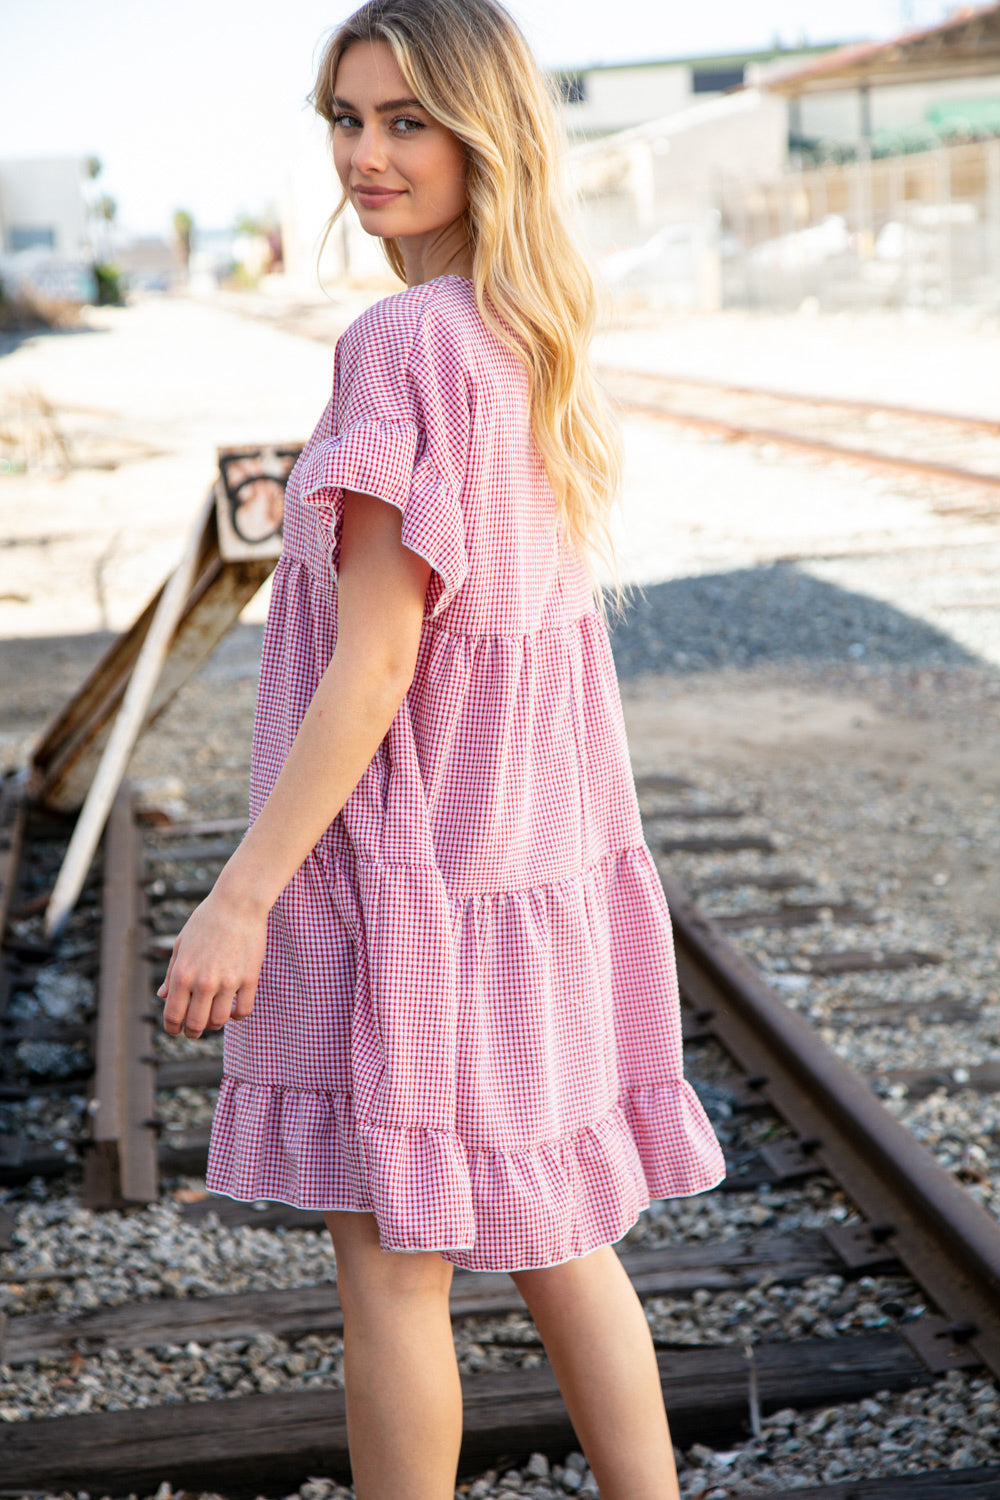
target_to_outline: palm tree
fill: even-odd
[[[179,209],[173,214],[173,227],[179,246],[185,272],[189,269],[194,223],[193,217],[187,210]]]

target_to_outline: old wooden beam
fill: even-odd
[[[339,1334],[343,1322],[333,1281],[281,1290],[176,1299],[160,1299],[102,1308],[70,1316],[61,1311],[13,1316],[2,1350],[3,1362],[13,1366],[70,1350],[92,1353],[106,1346],[118,1349],[251,1338],[267,1333],[292,1341],[310,1334]],[[769,1236],[702,1244],[621,1250],[620,1259],[640,1297],[685,1296],[700,1288],[718,1292],[747,1289],[766,1279],[789,1286],[816,1276],[848,1273],[845,1263],[820,1232],[808,1232],[795,1236]],[[452,1283],[451,1314],[453,1320],[524,1312],[523,1302],[506,1273],[456,1273]],[[890,1251],[882,1251],[883,1268],[895,1264]],[[872,1274],[871,1264],[865,1263],[864,1274]]]
[[[138,658],[167,585],[163,585],[126,633],[119,636],[48,728],[33,753],[30,771],[30,794],[37,803],[54,810],[74,811],[83,803]],[[142,721],[142,731],[152,725],[184,684],[205,661],[274,568],[278,552],[277,544],[261,550],[262,554],[229,561],[220,553],[216,507],[206,521],[197,555],[194,582],[183,606],[169,652]]]
[[[149,1407],[6,1424],[0,1460],[0,1490],[56,1490],[147,1493],[166,1480],[176,1489],[217,1489],[232,1497],[290,1490],[312,1474],[346,1479],[349,1467],[343,1390],[297,1388],[280,1392],[213,1401]],[[754,1358],[763,1413],[789,1406],[803,1409],[861,1399],[878,1391],[905,1390],[930,1383],[932,1378],[906,1344],[893,1333],[874,1333],[839,1339],[757,1345]],[[560,1457],[577,1442],[549,1367],[466,1376],[463,1380],[464,1428],[461,1473],[523,1461],[534,1450]],[[675,1348],[658,1354],[659,1372],[676,1444],[733,1442],[745,1436],[747,1425],[747,1362],[741,1346]]]
[[[91,1209],[154,1202],[158,1196],[157,1139],[152,1123],[154,1103],[154,1064],[149,1058],[148,1015],[152,983],[148,964],[143,955],[143,898],[139,880],[141,861],[141,833],[134,819],[131,785],[122,784],[109,817],[105,849],[99,989],[94,1072],[91,1081],[90,1143],[85,1155],[83,1201]]]

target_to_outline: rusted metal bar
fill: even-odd
[[[653,403],[628,399],[620,402],[628,411],[735,440],[745,439],[817,454],[877,468],[937,477],[995,490],[1000,488],[1000,475],[931,460],[890,454],[768,427],[674,409]]]
[[[157,1138],[153,1124],[155,1078],[149,1051],[148,1020],[152,982],[148,964],[143,955],[143,897],[140,884],[141,835],[134,818],[131,785],[122,784],[113,806],[106,835],[95,1070],[91,1084],[91,1138],[84,1160],[83,1202],[89,1208],[108,1208],[156,1201],[158,1194]]]
[[[884,1227],[884,1240],[948,1319],[968,1332],[965,1341],[994,1374],[1000,1375],[1000,1227],[881,1103],[861,1077],[838,1057],[801,1017],[784,1005],[759,973],[668,876],[662,880],[673,922],[682,995],[731,1055],[750,1073],[762,1094],[799,1133],[802,1152],[837,1178],[861,1212]]]
[[[934,422],[968,431],[979,431],[995,436],[1000,435],[1000,421],[880,401],[876,403],[859,398],[830,395],[821,395],[718,382],[701,377],[667,373],[660,375],[645,376],[645,380],[658,384],[679,385],[709,392],[783,402],[793,405],[813,407],[834,407],[861,414],[883,413],[910,419],[916,422]],[[635,383],[638,372],[621,370],[606,365],[597,372],[610,384],[625,375],[630,384]]]

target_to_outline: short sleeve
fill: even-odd
[[[337,573],[344,491],[371,495],[397,507],[402,514],[402,544],[429,562],[432,572],[427,591],[425,616],[437,616],[452,601],[468,574],[465,527],[461,501],[469,455],[471,415],[466,363],[445,319],[432,305],[415,306],[407,292],[368,309],[342,336],[336,351],[332,434],[320,440],[304,457],[299,479],[301,500],[317,507],[329,539],[331,563]]]

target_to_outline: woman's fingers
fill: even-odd
[[[164,978],[156,993],[159,998],[165,998],[169,990],[177,949],[178,939],[175,939]]]
[[[167,995],[164,1013],[164,1027],[169,1034],[176,1035],[182,1032],[190,1038],[197,1039],[207,1030],[220,1030],[231,1020],[244,1018],[250,1014],[254,1004],[256,984],[249,981],[234,992],[230,982],[214,992],[208,986],[195,990],[177,983]]]
[[[252,1008],[266,943],[266,916],[254,913],[249,917],[239,907],[231,908],[213,892],[192,914],[175,941],[166,977],[157,994],[164,1000],[164,1028],[170,1034],[198,1038],[205,1032],[221,1029],[232,1019],[243,1019]]]
[[[254,1004],[256,988],[256,980],[253,984],[247,983],[240,987],[234,998],[231,1019],[236,1020],[243,1019],[251,1013]]]

